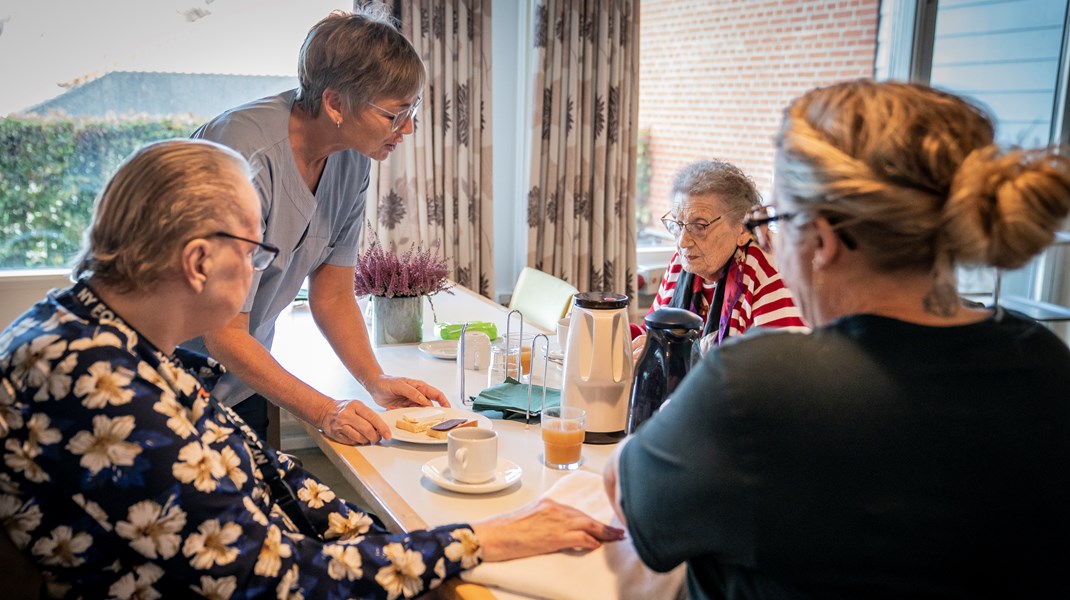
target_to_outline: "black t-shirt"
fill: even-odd
[[[974,325],[944,328],[925,327],[871,315],[850,316],[809,334],[762,332],[710,352],[677,389],[672,401],[640,429],[624,450],[620,471],[624,511],[639,554],[653,569],[666,570],[687,560],[691,595],[699,598],[1070,597],[1070,473],[1070,349],[1046,328],[1001,310],[995,317]]]

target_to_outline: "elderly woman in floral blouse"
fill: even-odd
[[[544,501],[510,515],[470,525],[458,524],[404,534],[389,535],[284,456],[266,448],[239,418],[205,390],[222,371],[217,363],[176,348],[177,343],[225,323],[239,311],[255,269],[265,269],[279,250],[260,241],[260,205],[244,158],[213,142],[176,140],[147,145],[122,164],[98,200],[74,287],[50,294],[0,334],[0,436],[4,452],[0,470],[0,519],[13,543],[41,570],[51,597],[207,596],[211,598],[294,597],[411,597],[476,564],[575,547],[594,548],[623,534],[565,506]]]

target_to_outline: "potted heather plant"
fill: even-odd
[[[358,258],[354,276],[354,291],[359,296],[369,295],[369,318],[372,329],[372,340],[375,345],[418,342],[422,341],[423,323],[423,298],[443,291],[452,294],[451,285],[446,278],[448,273],[446,259],[435,252],[439,246],[437,241],[428,250],[414,243],[409,250],[400,256],[383,248],[377,236],[374,236],[370,245]]]

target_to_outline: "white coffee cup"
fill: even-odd
[[[489,337],[485,333],[478,331],[472,332],[466,332],[464,338],[464,353],[462,358],[460,350],[462,345],[458,344],[458,350],[457,361],[463,361],[464,369],[475,370],[486,370],[490,364],[491,356],[491,345]]]
[[[571,319],[571,316],[566,316],[558,321],[556,334],[559,348],[563,353],[567,347],[568,331]]]
[[[447,437],[447,445],[448,465],[452,479],[462,483],[482,483],[493,479],[497,470],[498,454],[498,436],[495,430],[473,427],[450,430]]]

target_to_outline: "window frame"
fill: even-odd
[[[901,52],[909,52],[909,59],[897,53],[889,57],[886,78],[906,80],[931,85],[931,78],[939,0],[901,0],[899,16],[913,14],[911,30],[901,27],[894,38],[901,43],[906,38],[912,40],[908,48],[901,48]],[[1070,303],[1070,275],[1066,274],[1067,267],[1066,252],[1044,252],[1025,268],[1030,270],[1028,288],[1025,295],[1010,293],[1001,296],[1000,283],[1001,276],[997,270],[996,284],[992,299],[994,304],[1001,304],[1001,299],[1012,306],[1020,304],[1024,307],[1036,304],[1053,304],[1052,320],[1061,321],[1065,318],[1059,315]],[[1063,16],[1063,31],[1052,112],[1052,121],[1049,133],[1049,145],[1065,146],[1070,143],[1070,51],[1070,1]],[[1056,243],[1060,245],[1070,245],[1070,218],[1064,224]]]

